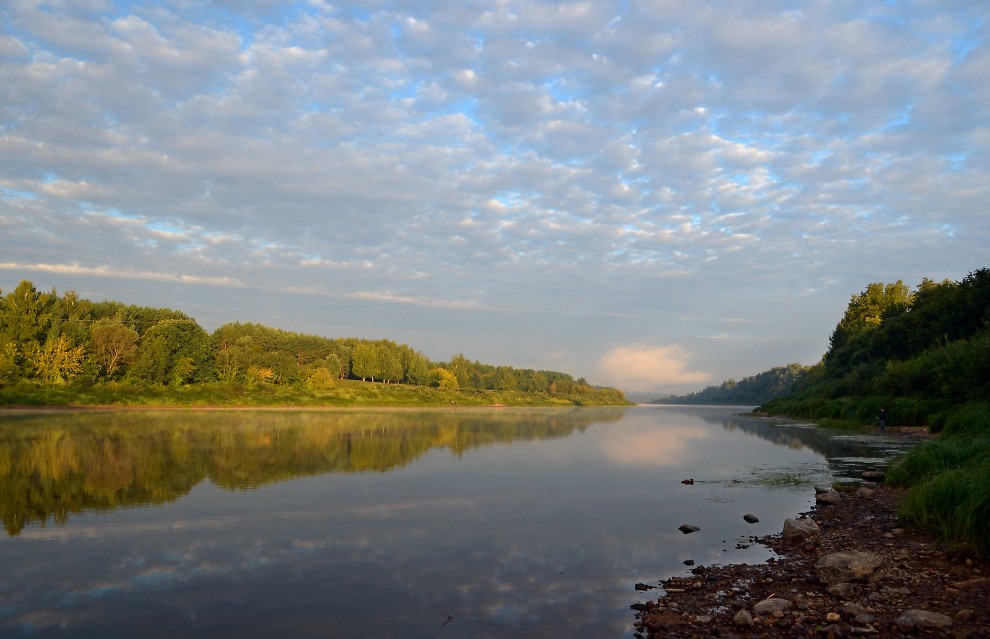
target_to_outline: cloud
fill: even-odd
[[[628,345],[613,348],[604,354],[599,363],[600,375],[610,384],[630,392],[651,391],[676,387],[694,386],[712,379],[709,373],[687,370],[692,356],[678,345]]]

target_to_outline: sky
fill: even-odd
[[[987,0],[852,0],[456,1],[190,0],[5,0],[0,9],[0,288],[5,294],[26,278],[42,289],[185,311],[209,331],[229,322],[249,322],[326,337],[384,338],[409,345],[437,362],[459,354],[489,364],[562,371],[633,393],[683,393],[794,362],[817,363],[851,297],[873,282],[959,279],[990,264],[990,56]]]

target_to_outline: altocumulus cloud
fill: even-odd
[[[601,377],[611,384],[629,392],[639,392],[655,390],[659,388],[680,388],[689,387],[711,380],[713,375],[705,372],[688,370],[690,354],[677,344],[673,345],[626,345],[613,348],[606,352],[601,359],[599,367]]]

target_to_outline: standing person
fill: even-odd
[[[880,429],[882,433],[885,432],[885,428],[887,416],[887,412],[884,407],[880,412],[878,417]]]

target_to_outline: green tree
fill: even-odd
[[[325,367],[319,367],[312,372],[307,378],[305,382],[306,387],[313,391],[323,391],[332,388],[336,382],[336,375],[329,369]]]
[[[35,352],[47,338],[51,329],[55,306],[58,296],[54,289],[49,293],[40,293],[30,281],[22,280],[15,289],[5,296],[0,304],[0,343],[14,342],[23,354]]]
[[[19,365],[20,355],[16,343],[9,342],[0,347],[0,385],[8,383],[17,379],[20,375],[21,370]]]
[[[85,354],[84,347],[74,345],[69,337],[64,335],[46,340],[42,347],[35,352],[33,358],[33,364],[38,378],[45,383],[54,384],[63,384],[72,379],[82,371]]]
[[[121,366],[131,361],[137,351],[138,333],[118,320],[103,319],[94,323],[91,329],[91,337],[94,353],[108,378],[112,378]]]
[[[910,309],[913,298],[911,290],[901,280],[891,284],[870,283],[863,292],[852,296],[843,317],[831,335],[829,348],[824,357],[826,368],[831,375],[843,374],[858,365],[867,365],[883,354],[881,343],[870,343],[874,337],[873,332],[880,327],[883,322],[902,316]]]
[[[139,379],[160,384],[182,384],[204,374],[208,350],[209,337],[205,331],[192,320],[165,320],[151,327],[142,337],[139,343],[135,360],[130,369],[130,374]]]
[[[437,367],[429,371],[431,382],[431,386],[442,389],[455,390],[460,387],[457,377],[450,371],[441,367]]]
[[[373,381],[377,377],[381,377],[382,364],[380,355],[381,351],[372,342],[366,341],[361,341],[354,348],[352,358],[352,371],[355,376],[365,381],[369,378]]]

